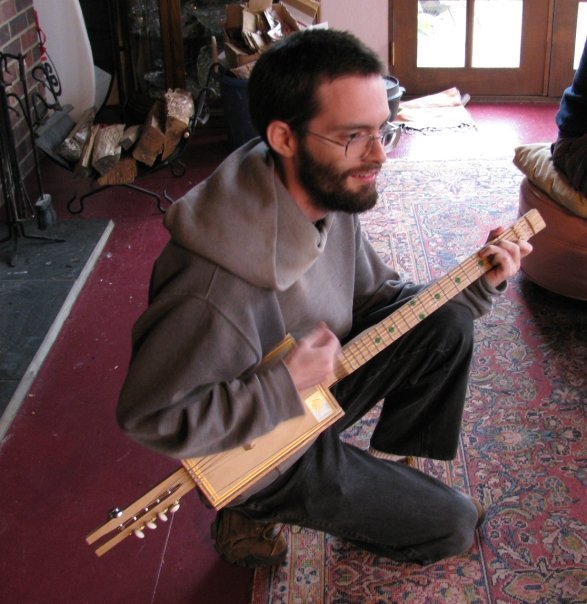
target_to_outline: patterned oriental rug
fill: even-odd
[[[476,322],[475,353],[458,457],[450,463],[419,460],[419,469],[485,502],[489,515],[469,554],[424,567],[397,563],[363,551],[333,536],[297,527],[285,527],[291,553],[281,567],[256,570],[251,604],[296,604],[481,603],[587,603],[587,507],[584,494],[587,481],[587,452],[583,436],[587,395],[587,304],[548,293],[519,276],[511,284],[490,315]],[[484,243],[489,227],[501,224],[507,227],[517,219],[518,191],[521,175],[508,160],[412,162],[400,159],[389,162],[381,177],[381,199],[378,207],[363,217],[364,229],[380,254],[403,274],[419,282],[439,277],[477,250]],[[365,449],[377,415],[372,414],[347,431],[344,438]]]

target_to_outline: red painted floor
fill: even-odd
[[[177,462],[159,456],[134,444],[118,429],[113,414],[130,352],[130,327],[145,307],[150,266],[167,239],[160,217],[151,199],[118,187],[92,198],[78,219],[109,218],[115,222],[114,231],[0,448],[0,489],[2,493],[0,579],[2,602],[65,603],[242,604],[248,602],[252,571],[227,565],[216,557],[208,530],[213,514],[201,504],[194,492],[187,495],[178,514],[142,541],[127,540],[99,559],[84,541],[85,535],[106,520],[106,512],[115,505],[124,507],[178,467]],[[404,135],[395,157],[442,159],[465,157],[512,157],[516,144],[555,140],[554,105],[471,105],[467,106],[478,126],[478,131],[443,135]],[[172,179],[165,169],[142,180],[140,185],[178,197],[207,175],[226,153],[222,131],[199,130],[183,155],[187,170],[184,178]],[[66,219],[65,202],[75,190],[83,193],[85,185],[46,161],[43,172],[46,188],[54,197],[61,218]]]
[[[416,134],[404,134],[392,156],[397,157],[405,157],[427,159],[492,158],[513,157],[515,147],[521,144],[535,142],[549,142],[556,139],[557,131],[554,121],[557,106],[550,104],[527,104],[507,103],[494,105],[469,103],[466,107],[477,125],[477,130],[460,130],[453,133],[443,132],[441,136],[433,133],[428,135]]]

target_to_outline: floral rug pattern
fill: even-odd
[[[332,536],[299,527],[285,527],[291,549],[287,561],[280,567],[255,571],[252,604],[370,604],[439,602],[456,604],[511,603],[539,604],[587,602],[587,449],[584,438],[587,395],[587,303],[559,297],[533,285],[520,275],[513,281],[490,315],[476,322],[475,352],[458,456],[452,463],[419,460],[420,469],[483,501],[489,513],[470,554],[423,567],[401,564],[370,554]],[[377,207],[362,218],[364,229],[380,254],[403,274],[420,283],[442,275],[483,245],[490,226],[509,225],[517,219],[518,191],[522,175],[506,160],[413,162],[399,159],[388,163],[380,178],[381,200]],[[359,447],[367,448],[376,410],[346,432],[345,438]]]

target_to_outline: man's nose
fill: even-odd
[[[384,163],[387,159],[387,155],[384,148],[381,138],[377,137],[373,142],[372,146],[367,155],[364,159],[369,159],[380,163]]]

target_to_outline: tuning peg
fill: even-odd
[[[180,507],[180,503],[179,501],[175,501],[173,505],[169,508],[169,512],[172,514],[176,513],[179,509]]]
[[[111,519],[119,518],[123,514],[124,510],[118,507],[115,507],[108,512],[108,518]]]
[[[155,522],[154,519],[153,519],[146,522],[146,527],[152,530],[154,530],[158,527],[157,526]]]
[[[142,529],[145,527],[140,527],[142,528],[138,528],[133,531],[134,535],[139,539],[141,539],[145,538],[145,535]]]
[[[167,512],[167,508],[166,510],[162,511],[157,514],[157,516],[162,522],[166,522],[168,521],[168,517],[166,513]]]

